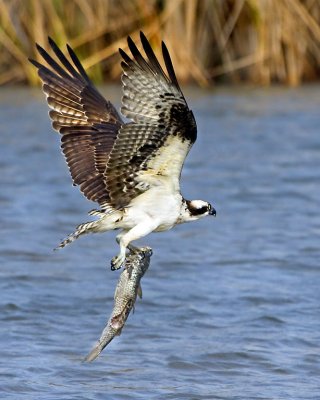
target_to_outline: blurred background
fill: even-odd
[[[184,82],[195,82],[203,87],[217,83],[237,83],[242,82],[263,85],[278,83],[294,86],[304,82],[318,80],[320,76],[320,2],[316,0],[117,0],[112,0],[0,0],[0,84],[13,83],[22,83],[35,84],[37,81],[35,69],[26,62],[26,57],[36,57],[34,42],[47,48],[47,35],[52,36],[61,47],[68,43],[73,47],[96,82],[117,80],[122,70],[119,64],[118,47],[126,48],[126,38],[129,34],[136,40],[141,29],[151,40],[156,52],[160,51],[160,43],[163,38],[171,51],[173,60],[179,79]]]

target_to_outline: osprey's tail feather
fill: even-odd
[[[59,244],[54,250],[57,250],[62,248],[76,240],[78,237],[84,234],[95,232],[99,231],[99,228],[101,221],[99,220],[95,221],[93,221],[84,223],[77,226],[75,231],[72,233]]]
[[[103,211],[94,209],[90,211],[89,210],[88,215],[93,216],[97,216],[101,218],[102,217],[106,215],[107,214]]]
[[[75,240],[80,236],[84,234],[90,233],[103,232],[114,229],[117,229],[116,223],[121,219],[122,212],[118,210],[115,210],[110,207],[109,209],[103,209],[103,211],[97,210],[91,210],[88,215],[99,217],[99,219],[94,221],[83,223],[77,226],[75,232],[72,233],[59,244],[55,250],[62,248],[69,244]]]

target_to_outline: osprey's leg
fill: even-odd
[[[139,252],[139,248],[135,246],[131,245],[133,244],[128,244],[127,247],[132,253]],[[120,243],[120,239],[121,241],[122,236],[128,232],[129,231],[125,230],[123,231],[119,234],[116,236],[116,240],[119,245]]]
[[[116,236],[116,241],[119,245],[122,237],[123,236],[128,232],[127,230],[123,230],[121,233]],[[128,244],[127,248],[132,252],[136,252],[138,249],[138,247],[131,245],[133,244]]]
[[[116,270],[122,267],[125,261],[126,255],[126,250],[128,247],[131,251],[135,251],[137,248],[131,245],[130,243],[135,240],[139,239],[147,235],[156,229],[158,225],[158,223],[150,218],[144,220],[144,222],[137,225],[133,228],[128,231],[121,232],[117,237],[117,240],[120,245],[120,252],[117,256],[112,259],[111,264],[111,270]]]

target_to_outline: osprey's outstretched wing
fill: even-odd
[[[126,117],[131,118],[134,122],[122,126],[119,132],[109,157],[105,173],[105,177],[111,202],[114,207],[126,206],[131,200],[152,186],[159,184],[162,178],[169,179],[174,189],[179,190],[179,182],[181,171],[185,158],[196,139],[197,132],[195,119],[192,112],[188,107],[177,81],[167,47],[162,42],[162,52],[167,71],[167,75],[162,69],[146,37],[141,32],[140,37],[147,58],[143,57],[129,36],[128,43],[133,58],[129,57],[123,50],[119,50],[123,58],[122,66],[123,70],[122,80],[123,84],[122,112]]]
[[[122,113],[128,118],[133,119],[132,123],[124,124],[114,107],[97,90],[89,79],[80,62],[71,48],[67,46],[73,66],[50,37],[48,42],[61,64],[56,62],[43,48],[37,45],[39,53],[49,65],[50,69],[34,60],[30,60],[38,69],[38,73],[43,83],[43,89],[47,96],[53,128],[61,133],[62,150],[65,156],[75,185],[80,185],[80,189],[89,200],[97,201],[102,207],[122,207],[128,205],[132,199],[153,185],[158,184],[162,177],[169,179],[174,188],[179,191],[179,180],[184,160],[196,138],[197,132],[195,120],[192,112],[188,107],[177,81],[168,50],[162,42],[163,56],[167,71],[167,76],[159,63],[146,37],[141,33],[141,42],[147,57],[143,57],[129,36],[128,44],[132,54],[132,59],[121,49],[123,73],[122,79],[124,91]]]
[[[49,114],[52,120],[52,127],[61,133],[61,146],[67,162],[74,184],[79,186],[84,195],[90,200],[97,201],[102,207],[110,202],[109,196],[104,177],[105,170],[109,155],[122,122],[120,117],[113,105],[100,94],[91,82],[77,57],[71,48],[67,46],[69,54],[74,65],[72,65],[57,46],[53,40],[49,38],[49,44],[60,62],[60,64],[55,61],[41,46],[37,45],[39,53],[52,69],[46,67],[35,60],[30,60],[38,69],[38,73],[43,83],[43,90],[47,96],[48,105],[52,109]]]

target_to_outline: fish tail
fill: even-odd
[[[84,362],[91,362],[95,360],[99,355],[103,349],[103,348],[99,342],[90,352],[84,359]]]

